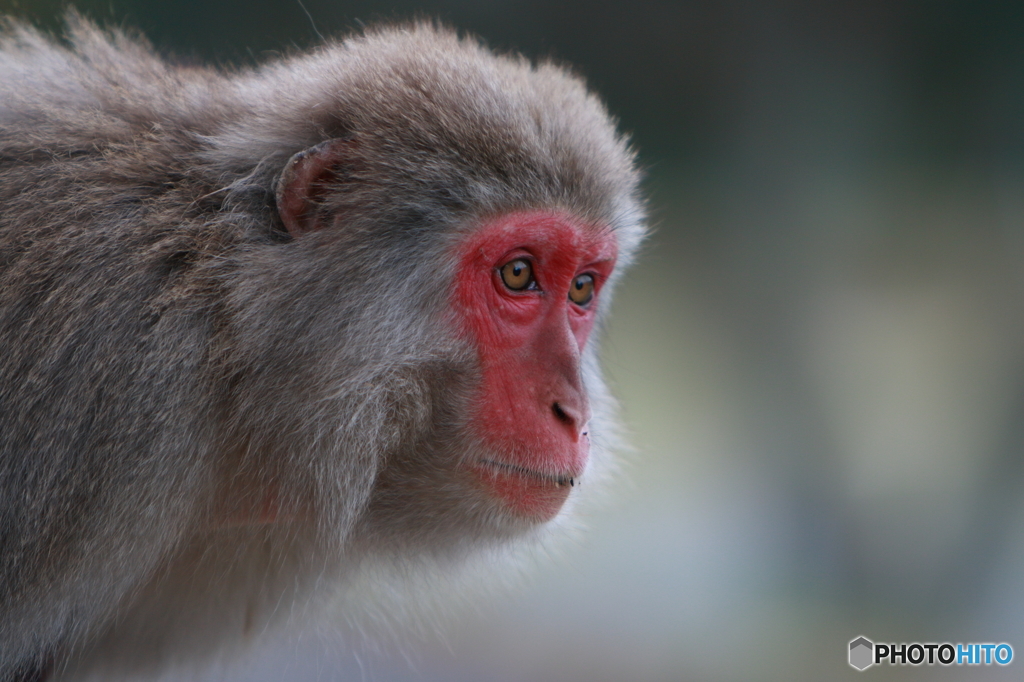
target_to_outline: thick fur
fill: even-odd
[[[643,217],[633,156],[600,102],[564,67],[491,53],[476,42],[428,24],[376,28],[303,54],[236,71],[177,66],[162,59],[141,39],[104,31],[72,15],[65,44],[18,23],[8,23],[0,39],[0,681],[48,666],[57,676],[83,674],[114,661],[106,676],[216,649],[224,639],[238,639],[322,591],[339,589],[355,564],[429,554],[431,563],[458,561],[472,548],[538,533],[483,510],[467,513],[443,493],[446,467],[478,446],[465,433],[465,402],[474,385],[475,362],[448,315],[455,243],[489,216],[520,209],[556,208],[616,230],[622,271],[643,235]],[[276,183],[291,155],[334,137],[351,140],[351,154],[317,208],[332,226],[293,241],[283,228],[274,203]],[[220,491],[234,479],[274,482],[284,499],[315,512],[314,522],[210,530]],[[607,467],[615,417],[590,344],[583,364],[594,407],[592,464],[581,490]],[[571,513],[575,493],[555,526]]]

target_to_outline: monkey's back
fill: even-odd
[[[218,408],[207,389],[214,354],[216,278],[202,273],[202,256],[228,248],[231,230],[210,230],[202,219],[201,185],[188,176],[201,128],[182,119],[167,102],[169,77],[194,91],[211,86],[210,75],[199,70],[174,74],[144,49],[128,42],[116,47],[85,23],[76,27],[79,52],[56,46],[29,29],[11,28],[0,44],[0,650],[0,667],[42,643],[25,640],[26,632],[39,639],[66,634],[101,617],[96,604],[115,604],[136,582],[140,567],[158,562],[191,515],[198,513],[210,482],[208,421]],[[75,580],[68,580],[68,567],[76,567]],[[198,207],[170,212],[168,206]]]

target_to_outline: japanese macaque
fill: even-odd
[[[114,678],[202,657],[342,592],[355,567],[375,562],[453,566],[482,551],[543,538],[609,470],[615,434],[614,404],[598,372],[594,337],[616,279],[642,239],[644,218],[634,155],[599,100],[562,66],[493,54],[475,41],[426,23],[373,28],[314,50],[236,71],[176,65],[156,55],[143,39],[101,29],[73,14],[65,42],[9,21],[0,36],[0,680]]]

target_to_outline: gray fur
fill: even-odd
[[[443,494],[445,466],[475,448],[461,421],[476,365],[447,316],[455,244],[486,217],[517,209],[555,208],[611,226],[619,236],[621,273],[643,235],[643,217],[633,156],[600,102],[564,67],[494,54],[455,33],[426,24],[375,28],[303,54],[236,71],[177,66],[160,59],[144,41],[70,16],[66,45],[14,21],[0,35],[0,681],[50,662],[59,676],[115,659],[121,669],[173,661],[182,640],[198,655],[269,621],[280,599],[302,601],[342,579],[357,557],[427,554],[459,559],[469,547],[537,532],[484,514],[467,514]],[[292,155],[331,138],[353,139],[354,158],[318,207],[334,226],[292,241],[283,229],[274,204],[276,180]],[[232,477],[277,482],[284,498],[318,510],[314,523],[211,531],[205,521],[217,510],[218,492]],[[595,413],[591,479],[599,478],[614,436],[613,405],[599,377],[593,341],[583,363]]]

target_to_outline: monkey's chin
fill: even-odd
[[[544,522],[556,516],[566,501],[577,478],[571,474],[555,475],[543,473],[521,466],[488,459],[480,459],[472,468],[482,485],[510,511],[518,517],[538,522]]]

